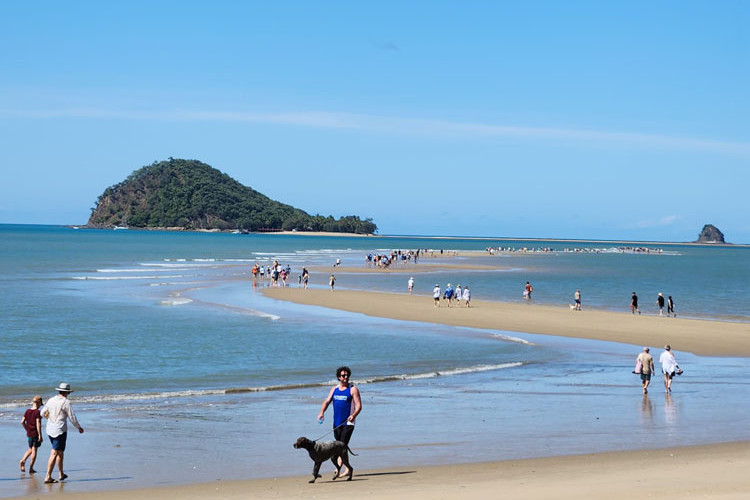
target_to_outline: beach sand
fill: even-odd
[[[358,291],[287,288],[263,288],[264,295],[273,298],[303,304],[319,306],[393,319],[526,333],[551,335],[617,342],[642,346],[660,347],[670,343],[675,351],[684,351],[706,356],[750,357],[750,325],[743,323],[651,316],[595,310],[574,311],[567,307],[472,300],[470,308],[448,307],[441,300],[441,307],[435,309],[431,296]]]
[[[112,500],[149,499],[283,499],[294,498],[337,499],[343,497],[391,500],[407,498],[419,500],[479,498],[506,498],[574,500],[585,498],[629,499],[643,497],[742,499],[750,497],[750,478],[746,472],[750,466],[750,442],[741,442],[663,449],[605,453],[460,465],[421,467],[397,467],[375,471],[356,470],[352,482],[331,481],[329,472],[315,484],[308,484],[309,476],[276,478],[244,481],[224,481],[164,488],[83,493],[64,493],[68,500],[98,499]],[[49,491],[60,491],[59,485],[54,485]]]

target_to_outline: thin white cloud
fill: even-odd
[[[453,138],[510,138],[555,141],[566,143],[648,147],[696,151],[703,151],[744,156],[750,156],[750,143],[641,133],[505,125],[413,118],[392,117],[351,113],[321,112],[259,113],[224,111],[169,111],[123,110],[91,108],[69,108],[65,109],[30,111],[26,110],[0,109],[0,116],[23,118],[54,119],[59,118],[100,119],[117,119],[180,122],[232,122],[378,132],[387,134]]]
[[[634,228],[639,229],[656,228],[669,226],[675,223],[681,219],[681,217],[677,215],[667,215],[658,219],[652,220],[641,221],[633,225]]]

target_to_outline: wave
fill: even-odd
[[[162,275],[160,276],[103,276],[75,276],[70,279],[77,280],[103,280],[107,281],[112,280],[133,280],[156,279],[163,279],[167,278],[174,279],[184,278],[186,275]]]
[[[511,336],[492,332],[491,335],[502,340],[518,343],[531,346],[535,345],[534,343],[521,338]]]
[[[142,268],[133,268],[111,269],[96,269],[96,273],[131,273],[154,272],[186,271],[191,270],[190,268],[185,266],[179,267],[172,267],[160,269]]]
[[[273,314],[255,310],[251,310],[245,309],[246,313],[251,315],[254,316],[265,318],[275,321],[281,319],[281,317]]]
[[[211,264],[215,263],[215,259],[202,261],[197,261],[197,263],[191,263],[184,260],[179,260],[179,263],[164,262],[148,263],[139,263],[140,266],[151,268],[172,268],[170,269],[179,268],[212,268],[217,266]]]
[[[182,297],[175,297],[163,300],[159,303],[162,305],[174,306],[187,304],[193,302],[193,300],[188,298]]]
[[[318,387],[328,387],[335,383],[332,379],[324,382],[299,383],[278,385],[216,389],[169,391],[141,393],[77,395],[75,399],[76,404],[85,403],[94,404],[157,400],[176,398],[213,396],[230,394],[267,392],[293,390]],[[499,364],[480,365],[409,374],[397,374],[377,376],[351,381],[357,385],[372,384],[408,380],[416,380],[452,376],[514,368],[528,364],[525,362],[511,362]],[[28,399],[24,398],[0,403],[0,410],[20,408],[28,405]]]
[[[518,367],[524,365],[524,362],[511,362],[509,363],[487,365],[478,365],[467,367],[462,367],[444,370],[419,373],[414,374],[392,375],[383,376],[357,381],[359,383],[374,383],[401,380],[412,380],[441,377],[442,376],[450,376],[499,370]]]

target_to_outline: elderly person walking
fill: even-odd
[[[60,481],[64,480],[68,477],[64,472],[63,466],[64,462],[64,452],[66,447],[67,433],[67,420],[70,419],[70,422],[78,429],[79,433],[83,433],[84,429],[78,422],[70,402],[68,396],[72,391],[69,383],[60,383],[57,389],[58,395],[49,399],[42,412],[43,416],[48,419],[46,429],[52,448],[45,477],[44,484],[55,483],[59,481],[51,477],[55,465],[56,463],[60,474]]]
[[[671,346],[667,344],[664,351],[661,355],[659,360],[662,365],[662,369],[664,376],[665,393],[671,393],[671,386],[675,373],[682,373],[676,361],[674,354],[671,350]]]
[[[642,352],[638,355],[637,359],[641,364],[640,378],[642,383],[643,394],[648,394],[648,387],[650,383],[651,377],[654,371],[654,365],[653,358],[650,354],[650,347],[644,347]]]

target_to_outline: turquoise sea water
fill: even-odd
[[[309,460],[290,446],[300,434],[314,439],[330,430],[314,420],[338,364],[349,364],[363,393],[364,410],[353,439],[358,468],[501,459],[644,447],[644,443],[679,445],[750,438],[746,415],[750,398],[750,362],[740,358],[701,358],[676,351],[686,374],[676,381],[674,395],[665,398],[658,379],[650,396],[643,399],[631,367],[637,348],[616,344],[395,321],[274,301],[263,297],[248,279],[252,263],[277,260],[292,267],[292,287],[302,267],[327,268],[339,257],[344,267],[362,267],[366,253],[396,249],[446,249],[442,257],[423,257],[421,263],[487,264],[487,259],[448,256],[447,250],[482,250],[489,246],[550,247],[553,252],[511,253],[493,257],[500,270],[415,273],[416,291],[427,298],[435,282],[470,284],[474,298],[520,302],[525,281],[534,283],[534,303],[568,305],[576,288],[582,289],[584,307],[627,311],[631,291],[639,292],[643,314],[654,314],[657,292],[674,296],[679,316],[738,321],[750,325],[750,248],[650,245],[651,253],[616,250],[624,244],[384,237],[368,238],[79,230],[61,227],[0,225],[0,298],[2,302],[0,372],[0,496],[47,492],[39,480],[15,472],[26,442],[18,423],[29,398],[38,392],[47,398],[60,380],[70,382],[77,391],[71,396],[87,434],[70,436],[66,468],[71,476],[66,492],[309,473]],[[404,292],[408,274],[338,274],[337,287]],[[312,287],[326,286],[328,272],[312,272]],[[41,448],[43,463],[50,448]]]

